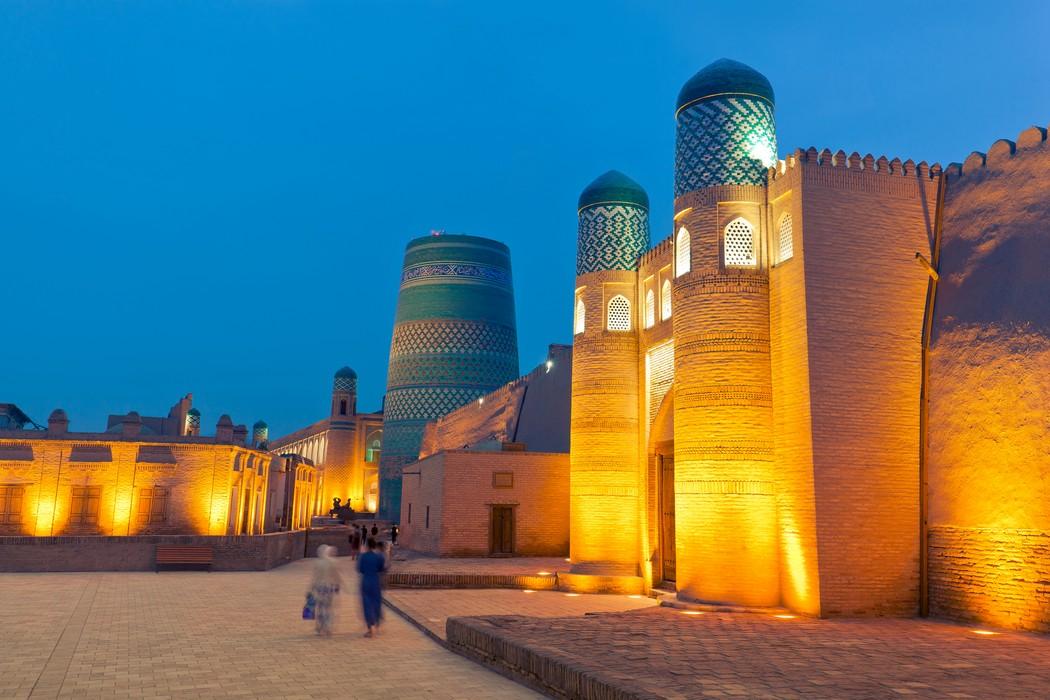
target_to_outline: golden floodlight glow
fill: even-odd
[[[632,594],[628,596],[628,597],[632,599],[640,599],[644,597],[640,594]]]
[[[535,593],[536,591],[532,589],[524,589],[523,592],[526,593]]]
[[[975,634],[983,636],[994,636],[1000,633],[988,630],[980,629],[975,629],[971,631]]]
[[[545,571],[540,571],[536,573],[541,576],[548,576],[552,575],[551,572]]]
[[[796,617],[795,615],[787,614],[778,614],[773,616],[779,619],[795,619]]]
[[[682,614],[694,616],[701,615],[705,614],[702,611],[686,610],[681,612],[683,613]]]
[[[565,593],[566,597],[578,597],[581,595],[578,593]]]

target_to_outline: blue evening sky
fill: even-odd
[[[780,154],[811,145],[947,163],[1050,119],[1050,64],[1046,52],[1050,2],[1026,2],[440,2],[253,0],[95,1],[3,0],[0,4],[0,255],[4,286],[0,400],[17,403],[40,423],[58,405],[69,411],[73,430],[101,430],[107,413],[163,414],[182,394],[192,391],[209,435],[221,412],[247,424],[263,417],[277,436],[326,415],[332,372],[347,363],[360,373],[360,409],[380,407],[403,245],[435,228],[492,237],[506,242],[512,250],[522,372],[543,361],[548,343],[570,341],[577,194],[591,179],[612,167],[645,185],[653,201],[653,242],[670,233],[674,100],[682,83],[708,62],[724,56],[747,62],[768,76],[776,91]]]

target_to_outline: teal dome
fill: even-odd
[[[685,107],[702,99],[718,95],[740,95],[760,98],[767,101],[771,106],[775,104],[774,91],[768,79],[756,70],[742,63],[726,58],[722,58],[706,66],[685,83],[678,96],[676,114]]]
[[[593,181],[580,194],[578,202],[578,211],[598,203],[615,203],[630,204],[649,209],[649,199],[645,190],[636,182],[621,172],[614,170],[610,170]]]
[[[339,379],[356,379],[357,375],[355,371],[347,366],[345,366],[339,370],[335,373],[334,378]]]
[[[268,429],[268,425],[265,421],[259,420],[253,426],[253,431],[256,431]]]
[[[199,410],[195,408],[190,408],[187,415],[192,416],[200,418],[201,414]]]

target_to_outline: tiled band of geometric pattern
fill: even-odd
[[[765,185],[767,164],[758,158],[771,158],[776,156],[776,139],[773,107],[763,99],[735,96],[706,99],[687,108],[678,115],[677,124],[675,170],[675,197],[710,186],[729,184]]]
[[[357,379],[353,377],[335,377],[333,385],[333,391],[340,392],[356,393],[357,385]]]
[[[430,420],[443,416],[460,407],[488,393],[491,388],[435,387],[423,387],[419,388],[407,388],[392,390],[387,393],[384,416],[385,420],[392,421],[415,420]],[[389,449],[389,443],[384,443],[384,449]],[[418,452],[419,444],[414,446]]]
[[[494,376],[504,376],[513,375],[517,368],[516,359],[510,356],[498,354],[479,354],[449,355],[416,355],[390,359],[388,371],[388,392],[398,388],[417,385],[421,376],[426,375],[428,386],[446,385],[451,386],[489,386]]]
[[[426,278],[470,278],[497,283],[507,287],[511,286],[511,271],[505,268],[469,263],[429,263],[404,269],[401,280],[402,284],[409,281]]]
[[[517,357],[516,330],[512,327],[480,321],[450,320],[433,320],[402,322],[395,326],[391,346],[391,361],[402,356],[418,354],[443,354],[472,353],[484,355],[496,354]]]
[[[628,204],[597,204],[579,211],[578,224],[577,275],[603,270],[635,270],[639,257],[649,249],[649,228],[648,213],[646,209]]]

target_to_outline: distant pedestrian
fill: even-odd
[[[399,527],[395,524],[391,526],[390,534],[391,536],[391,543],[396,546],[397,542],[397,538],[399,533]]]
[[[342,582],[334,557],[335,547],[323,544],[318,547],[315,565],[309,593],[313,595],[315,602],[315,629],[317,634],[323,636],[331,636],[334,619],[334,605],[335,595],[339,593]]]
[[[373,524],[372,528],[371,529],[371,537],[376,538],[378,534],[378,528],[376,524]]]
[[[361,540],[362,552],[366,545],[368,537],[368,531],[367,526],[362,525],[360,529],[361,531]]]
[[[352,560],[356,560],[360,553],[361,543],[361,538],[359,532],[355,527],[349,538]]]
[[[381,619],[382,609],[382,599],[380,575],[386,568],[386,561],[382,554],[376,551],[377,544],[374,538],[368,538],[367,543],[367,551],[361,555],[357,563],[357,569],[361,576],[360,587],[364,616],[367,627],[366,637],[372,637],[376,636]]]

